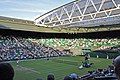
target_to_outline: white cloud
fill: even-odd
[[[45,13],[49,10],[44,10],[40,9],[42,10],[38,9],[20,9],[15,8],[11,9],[11,11],[15,11],[22,12],[36,12],[39,13],[37,12],[44,13]]]
[[[70,1],[72,0],[0,0],[0,5],[1,3],[0,7],[1,7],[0,11],[0,15],[13,16],[19,18],[28,19],[32,19],[38,15],[38,16],[47,12],[57,7],[58,6],[59,6],[66,2]]]
[[[17,0],[1,0],[0,3],[11,3],[12,1],[12,3]]]

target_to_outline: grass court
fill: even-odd
[[[36,80],[38,78],[43,78],[41,79],[46,80],[47,75],[50,73],[51,73],[55,75],[55,80],[63,80],[63,78],[67,75],[72,74],[70,73],[75,73],[79,75],[80,76],[81,76],[87,73],[87,71],[95,70],[99,68],[107,68],[107,66],[112,64],[112,60],[108,59],[98,58],[91,58],[90,61],[91,63],[95,63],[94,64],[93,66],[89,68],[85,68],[81,70],[79,70],[78,65],[79,67],[82,63],[83,60],[84,62],[84,57],[78,56],[74,57],[64,57],[52,58],[49,60],[44,59],[30,60],[21,61],[19,62],[19,66],[17,66],[16,61],[11,62],[12,66],[13,66],[15,71],[15,75],[14,80]]]

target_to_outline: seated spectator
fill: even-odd
[[[119,56],[113,60],[113,63],[115,68],[115,72],[118,79],[119,80],[120,80],[120,56]]]
[[[0,63],[0,80],[13,80],[14,74],[14,70],[12,66],[8,63]]]
[[[47,80],[55,80],[55,78],[53,74],[49,74],[47,77]]]
[[[65,76],[64,79],[65,80],[71,80],[73,79],[69,76]]]

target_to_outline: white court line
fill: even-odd
[[[35,73],[40,74],[41,74],[41,73],[37,71],[30,68],[25,67],[17,65],[22,69],[27,70],[28,70]]]

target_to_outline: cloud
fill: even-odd
[[[0,0],[0,5],[1,3],[0,7],[1,7],[0,11],[0,15],[12,16],[16,17],[31,19],[29,18],[33,19],[34,16],[35,18],[35,16],[43,14],[61,5],[64,3],[69,2],[67,1],[72,1],[70,0]]]
[[[16,1],[17,0],[1,0],[0,3],[12,3]]]
[[[20,9],[14,8],[10,10],[12,10],[12,11],[25,12],[40,12],[44,13],[48,11],[47,10],[37,9],[32,10],[34,9]]]

